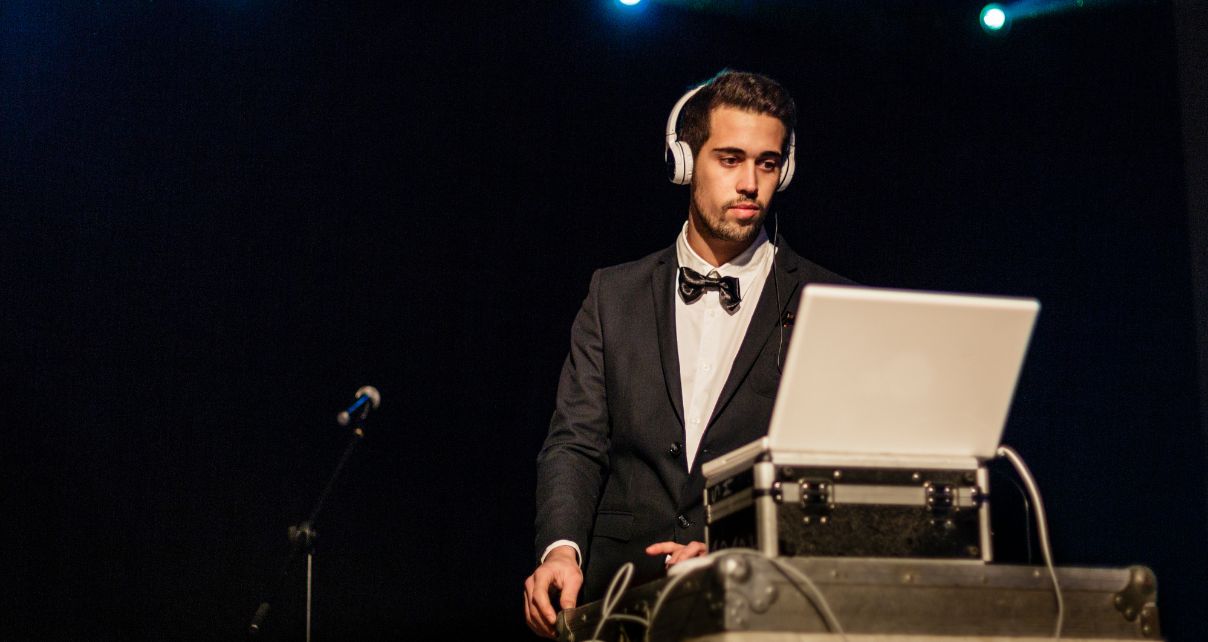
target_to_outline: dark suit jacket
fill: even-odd
[[[776,359],[781,348],[780,330],[786,311],[795,311],[803,284],[850,282],[798,256],[781,242],[772,277],[766,282],[746,334],[705,431],[692,471],[688,470],[684,450],[683,407],[675,322],[675,280],[678,264],[674,245],[637,261],[595,271],[587,296],[572,328],[571,348],[562,370],[554,415],[538,462],[536,554],[558,539],[572,540],[582,548],[585,580],[579,603],[601,598],[613,574],[628,560],[637,565],[632,586],[661,576],[664,560],[645,555],[643,548],[660,541],[686,542],[704,539],[703,482],[700,464],[766,435],[780,374]]]

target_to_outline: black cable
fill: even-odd
[[[1032,543],[1033,533],[1031,518],[1032,510],[1027,492],[1016,480],[1013,476],[990,466],[990,472],[998,479],[1008,481],[1017,491],[1022,502],[1023,524],[1023,539],[1025,544],[1026,564],[1032,565],[1034,556]],[[991,488],[996,487],[996,482],[991,481]]]
[[[784,320],[781,315],[780,293],[778,285],[777,255],[778,251],[778,211],[773,211],[774,223],[773,245],[772,268],[771,272],[774,288],[776,303],[777,322],[779,326],[779,342],[776,363],[778,374],[782,374],[782,361],[784,342],[784,333],[785,325]]]

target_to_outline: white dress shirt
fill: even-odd
[[[675,316],[684,414],[685,448],[688,469],[692,470],[703,435],[745,335],[771,266],[774,249],[763,230],[748,249],[728,263],[714,267],[700,257],[687,243],[686,224],[676,243],[678,264],[705,275],[715,272],[722,277],[730,276],[738,278],[741,303],[733,312],[729,312],[720,304],[720,293],[715,289],[706,289],[701,297],[689,305],[677,294],[675,298]]]

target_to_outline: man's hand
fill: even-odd
[[[668,541],[654,544],[644,549],[648,555],[655,556],[662,555],[667,556],[666,566],[669,567],[680,562],[691,558],[705,556],[708,552],[704,542],[694,541],[686,545]]]
[[[563,609],[575,607],[583,579],[574,549],[568,546],[560,546],[549,553],[542,564],[525,581],[525,601],[526,621],[531,630],[544,637],[552,638],[556,637],[554,626],[556,619],[556,612],[550,601],[551,588],[560,589],[559,605]]]

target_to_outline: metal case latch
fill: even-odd
[[[833,505],[831,498],[832,489],[831,482],[827,480],[809,479],[800,479],[798,483],[800,490],[800,498],[803,515],[803,523],[809,524],[815,521],[821,524],[826,524]]]
[[[924,487],[925,491],[926,503],[927,508],[934,516],[941,517],[946,516],[956,508],[956,499],[954,489],[952,485],[944,484],[935,484],[928,482]]]

